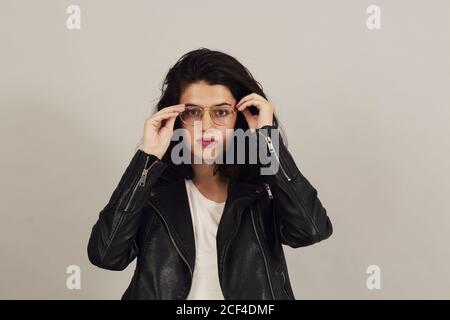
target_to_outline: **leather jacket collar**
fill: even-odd
[[[195,243],[193,231],[193,224],[190,213],[188,197],[184,179],[173,179],[162,186],[156,187],[150,192],[149,204],[162,215],[162,217],[166,222],[175,242],[192,270],[194,270],[195,262]],[[237,181],[233,181],[229,183],[228,192],[228,196],[225,205],[223,215],[220,222],[217,233],[217,251],[219,255],[224,249],[227,238],[230,238],[234,230],[233,226],[237,225],[244,210],[249,204],[262,194],[261,186],[255,183]]]

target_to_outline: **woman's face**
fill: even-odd
[[[179,103],[186,104],[186,111],[181,116],[181,123],[183,128],[186,129],[191,139],[185,140],[194,158],[195,163],[205,162],[212,163],[217,157],[221,155],[226,148],[230,136],[232,136],[235,127],[237,116],[237,110],[234,108],[237,102],[234,98],[231,92],[226,86],[217,84],[211,85],[202,80],[198,82],[192,83],[185,87],[181,94]]]

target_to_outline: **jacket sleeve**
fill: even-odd
[[[92,229],[87,248],[88,257],[91,263],[101,268],[112,270],[123,270],[132,262],[137,255],[137,247],[135,238],[139,225],[140,215],[148,197],[149,191],[163,172],[167,165],[154,155],[146,153],[140,149],[138,149],[128,165],[106,206],[100,211],[98,219]]]
[[[266,125],[256,130],[259,147],[267,150],[266,153],[270,159],[269,164],[260,166],[268,169],[270,174],[264,172],[265,180],[269,182],[269,187],[273,192],[275,217],[280,237],[282,243],[294,248],[308,246],[328,238],[333,232],[333,227],[325,209],[318,197],[317,191],[299,170],[291,154],[286,147],[277,127]]]

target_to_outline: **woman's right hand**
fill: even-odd
[[[176,118],[181,112],[185,110],[185,104],[178,104],[164,108],[153,115],[146,119],[144,127],[143,142],[139,148],[146,153],[155,155],[161,160],[168,148],[173,134],[174,125]]]

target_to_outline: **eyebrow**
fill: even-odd
[[[226,102],[222,102],[214,105],[215,106],[224,106],[226,105],[231,106],[231,104]],[[190,106],[201,107],[201,106],[196,104],[190,103],[185,103],[185,106]]]

